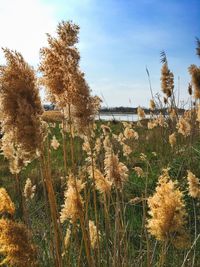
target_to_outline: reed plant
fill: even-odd
[[[0,209],[0,264],[7,266],[41,266],[45,267],[84,266],[102,267],[175,266],[200,267],[199,219],[200,177],[199,159],[200,155],[199,129],[200,117],[199,95],[200,89],[200,68],[194,64],[189,67],[191,78],[188,90],[189,105],[187,109],[181,109],[175,95],[174,74],[169,68],[169,63],[165,52],[161,52],[161,90],[163,95],[154,95],[149,70],[147,70],[151,96],[148,118],[142,108],[138,107],[138,122],[95,121],[101,102],[100,98],[92,95],[84,74],[80,68],[80,55],[77,47],[79,30],[79,26],[71,22],[60,22],[57,27],[57,37],[47,36],[48,46],[41,49],[41,59],[39,69],[41,76],[38,82],[36,71],[27,64],[20,53],[4,48],[6,64],[0,67],[0,105],[2,134],[1,146]],[[40,100],[38,84],[45,86],[50,101],[55,105],[57,110],[44,113]],[[197,40],[197,54],[199,57],[199,40]]]

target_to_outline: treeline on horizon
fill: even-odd
[[[120,106],[122,107],[102,107],[100,110],[100,112],[107,113],[128,113],[137,114],[138,107],[126,107]],[[156,114],[162,113],[163,114],[167,114],[168,110],[168,108],[158,108],[154,110],[153,113]],[[151,114],[149,113],[153,111],[152,110],[148,108],[143,108],[143,109],[146,114]],[[180,108],[178,108],[178,112],[179,114],[183,114],[185,110],[186,109]]]
[[[101,107],[100,109],[100,113],[128,113],[137,114],[137,107],[125,107],[122,106],[118,107]],[[154,110],[154,114],[160,114],[158,113],[167,114],[168,110],[167,108],[158,108]],[[52,110],[56,109],[56,108],[54,104],[44,104],[43,106],[45,110]],[[146,114],[151,114],[149,113],[153,111],[148,108],[143,108],[143,109]],[[178,112],[179,114],[183,114],[186,109],[180,108],[178,108]]]

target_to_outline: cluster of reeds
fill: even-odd
[[[146,115],[142,108],[138,107],[138,121],[117,123],[94,122],[100,106],[100,98],[92,95],[79,64],[80,56],[77,48],[79,27],[71,22],[60,22],[57,28],[57,37],[48,36],[48,47],[41,48],[41,59],[39,70],[42,75],[38,83],[34,69],[29,66],[18,52],[3,49],[7,63],[0,67],[0,96],[1,124],[3,135],[1,147],[4,156],[8,161],[11,173],[15,175],[17,190],[15,202],[20,204],[15,213],[15,206],[4,188],[0,188],[0,264],[11,266],[54,266],[58,267],[71,266],[112,266],[116,267],[143,266],[171,266],[171,260],[167,258],[171,248],[176,251],[180,250],[181,256],[178,260],[184,267],[189,262],[193,267],[200,263],[197,257],[198,227],[197,222],[198,216],[196,208],[200,197],[200,181],[195,175],[199,175],[192,166],[192,156],[200,151],[195,146],[199,137],[200,107],[198,102],[200,89],[200,68],[194,65],[190,65],[191,82],[189,89],[191,104],[188,110],[180,110],[174,94],[174,74],[169,70],[166,54],[162,51],[161,87],[164,94],[164,99],[152,96],[150,103],[150,113]],[[44,115],[38,92],[38,84],[45,86],[49,98],[58,110]],[[31,239],[31,230],[38,248],[33,245]],[[30,170],[30,166],[38,173],[35,178]],[[23,220],[23,224],[13,219],[15,215],[18,220]],[[185,161],[179,165],[180,158]],[[199,56],[199,40],[197,53]],[[194,224],[190,221],[194,218]]]

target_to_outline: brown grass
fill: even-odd
[[[42,119],[47,122],[61,122],[63,120],[63,116],[60,111],[54,110],[50,110],[52,111],[45,111],[42,115]]]

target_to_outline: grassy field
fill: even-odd
[[[128,267],[200,267],[200,211],[199,207],[200,193],[200,164],[200,68],[194,65],[188,67],[192,82],[188,89],[188,105],[183,114],[179,114],[179,109],[174,91],[174,75],[170,70],[165,52],[161,52],[161,87],[164,98],[153,96],[150,82],[151,98],[149,107],[151,111],[147,119],[144,111],[141,107],[137,108],[138,122],[94,121],[100,109],[101,99],[97,96],[92,96],[89,87],[79,66],[80,56],[77,47],[79,26],[70,22],[60,22],[57,28],[57,39],[48,35],[48,46],[41,49],[41,59],[39,70],[42,77],[38,79],[35,70],[27,64],[20,53],[3,48],[6,64],[0,67],[0,105],[1,131],[3,135],[1,139],[0,172],[0,266],[13,267]],[[49,99],[56,104],[58,110],[44,113],[39,95],[38,83],[46,87]],[[197,55],[200,56],[200,41],[197,40]]]
[[[122,225],[127,244],[126,253],[121,251],[121,257],[125,257],[126,263],[117,265],[112,263],[114,254],[113,250],[115,234],[116,214],[116,193],[113,188],[110,192],[108,208],[110,224],[112,228],[109,238],[105,236],[106,227],[104,209],[104,201],[101,194],[97,189],[96,196],[96,201],[98,216],[98,229],[101,234],[99,247],[100,259],[100,266],[147,266],[148,256],[150,260],[150,266],[159,266],[159,259],[162,248],[162,242],[158,242],[144,229],[150,216],[148,214],[147,198],[154,194],[156,185],[163,168],[169,168],[169,174],[172,180],[177,182],[184,196],[188,214],[186,228],[189,235],[189,247],[179,249],[168,243],[165,266],[182,266],[187,254],[187,260],[183,266],[191,266],[194,259],[194,266],[200,266],[199,241],[190,249],[199,231],[198,219],[200,215],[197,201],[188,196],[187,170],[193,171],[196,176],[200,176],[200,168],[199,164],[200,150],[199,133],[187,138],[181,136],[177,138],[176,148],[172,148],[169,143],[168,138],[171,128],[158,126],[151,130],[147,129],[147,121],[143,120],[139,126],[135,123],[125,124],[121,122],[96,122],[95,139],[100,137],[104,139],[109,135],[114,151],[119,155],[119,160],[127,166],[129,174],[120,191],[121,197],[120,207],[123,211]],[[34,160],[29,166],[20,173],[21,188],[24,188],[27,178],[31,179],[33,185],[37,185],[34,197],[24,202],[26,222],[30,228],[38,248],[40,266],[54,266],[51,239],[50,219],[48,213],[48,204],[45,199],[41,166],[39,160]],[[63,150],[63,135],[61,123],[58,118],[58,112],[48,112],[48,116],[44,116],[49,123],[48,129],[49,133],[46,142],[49,152],[48,156],[54,188],[59,209],[64,201],[64,192],[67,182],[66,174],[64,169]],[[71,244],[67,249],[66,256],[70,258],[68,266],[86,266],[87,262],[83,247],[80,252],[82,237],[78,224],[76,240],[71,238]],[[18,209],[18,193],[16,189],[15,178],[9,171],[8,162],[1,156],[1,186],[6,188]],[[74,160],[76,164],[76,173],[80,172],[81,168],[88,168],[87,153],[82,150],[83,140],[78,137],[74,137]],[[87,186],[82,193],[84,200],[84,206],[88,204],[87,211],[89,219],[95,221],[94,198],[93,194],[87,199],[93,187],[91,177],[88,181],[88,176],[83,169],[81,174],[87,182]],[[117,138],[128,126],[139,134],[138,140],[131,138],[124,141],[131,148],[131,152],[128,156],[124,156],[123,147]],[[72,172],[72,166],[69,142],[69,134],[66,134],[66,153],[67,173]],[[98,157],[98,168],[104,173],[104,149],[100,149]],[[50,145],[54,135],[60,145],[56,150]],[[63,233],[73,225],[69,221],[62,226]],[[140,167],[143,171],[141,178],[133,168]],[[108,127],[109,131],[103,136],[102,126]],[[109,256],[105,248],[108,244]],[[94,249],[94,259],[97,252]]]

